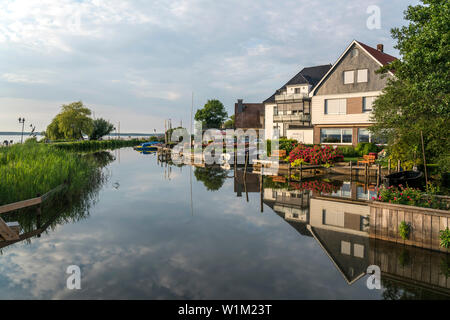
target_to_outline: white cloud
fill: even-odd
[[[237,97],[256,102],[264,100],[303,67],[333,62],[352,39],[357,39],[372,45],[384,41],[386,52],[393,52],[388,28],[402,24],[402,12],[409,3],[405,0],[390,2],[386,0],[349,1],[344,4],[330,0],[315,2],[303,0],[288,0],[279,2],[268,0],[255,1],[233,0],[222,2],[199,0],[124,1],[120,0],[5,0],[0,2],[0,97],[6,98],[56,102],[81,100],[100,105],[114,105],[124,109],[126,114],[140,116],[144,114],[157,118],[179,117],[188,123],[191,92],[195,93],[197,108],[213,96],[221,100],[231,113]],[[382,8],[382,30],[374,31],[366,29],[366,7],[373,2]],[[146,128],[136,126],[140,118],[127,124],[139,132]],[[8,127],[7,121],[1,118],[0,127]],[[158,130],[164,128],[160,122]]]

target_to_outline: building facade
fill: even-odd
[[[264,113],[265,109],[263,103],[244,103],[242,99],[238,99],[238,101],[235,105],[235,129],[255,129],[259,130],[264,128]]]
[[[285,137],[295,139],[306,144],[313,144],[313,130],[311,114],[312,114],[311,101],[310,93],[315,86],[330,69],[332,65],[323,65],[321,66],[309,67],[303,69],[283,86],[274,93],[271,97],[264,101],[265,111],[265,139],[272,139],[275,137]]]
[[[376,142],[368,130],[371,123],[372,104],[381,93],[389,78],[394,76],[390,71],[387,76],[375,73],[379,68],[397,59],[383,52],[383,45],[378,45],[376,49],[357,41],[353,41],[335,63],[313,89],[310,93],[311,101],[311,122],[314,128],[313,141],[316,144],[351,145],[355,146],[360,142]]]

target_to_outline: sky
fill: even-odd
[[[20,131],[19,116],[26,119],[26,126],[32,124],[42,132],[60,110],[61,105],[80,100],[94,112],[96,118],[105,118],[121,128],[121,132],[134,132],[149,133],[163,131],[165,119],[171,119],[174,126],[189,124],[192,96],[194,94],[194,112],[210,99],[220,99],[230,115],[234,113],[234,104],[238,98],[248,102],[262,102],[304,67],[334,63],[354,38],[373,47],[382,42],[386,53],[399,56],[389,29],[404,25],[403,10],[419,1],[394,0],[322,0],[318,1],[232,0],[219,1],[195,0],[121,0],[1,0],[0,5],[0,131]],[[380,28],[368,28],[367,21],[374,13],[367,9],[377,5],[380,9]]]

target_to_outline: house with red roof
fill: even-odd
[[[391,71],[386,75],[377,74],[376,70],[397,59],[383,51],[383,44],[378,44],[375,49],[354,39],[328,71],[314,87],[309,94],[311,98],[311,123],[313,127],[313,140],[315,144],[351,145],[355,146],[360,142],[377,142],[368,130],[372,123],[370,118],[374,101],[381,93],[389,78],[394,76]]]

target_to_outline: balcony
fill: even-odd
[[[274,115],[273,120],[275,122],[308,122],[311,120],[311,116],[310,115],[300,114],[292,114],[290,115]]]
[[[297,100],[301,100],[308,97],[308,95],[304,93],[300,93],[296,94],[283,94],[275,95],[275,101],[286,101]]]

